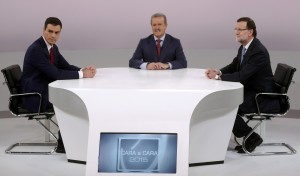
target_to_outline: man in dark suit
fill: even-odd
[[[169,69],[178,69],[187,67],[187,62],[179,39],[175,38],[170,35],[165,33],[167,26],[167,20],[165,14],[157,13],[151,16],[151,23],[153,34],[143,39],[141,39],[132,57],[129,61],[129,67],[140,69],[156,70]]]
[[[48,109],[53,109],[52,105],[48,99],[48,84],[56,80],[72,79],[87,78],[92,78],[96,73],[96,69],[92,66],[86,67],[82,69],[76,66],[70,65],[59,52],[57,45],[54,45],[59,38],[62,27],[62,23],[58,18],[54,17],[48,17],[45,22],[42,36],[29,46],[26,52],[24,59],[23,67],[23,71],[21,79],[21,88],[23,93],[32,92],[39,92],[42,96],[42,101],[40,109],[41,113],[42,112]],[[30,111],[34,112],[38,112],[39,108],[40,101],[39,97],[35,96],[29,96],[22,99],[22,106]],[[64,153],[64,149],[62,141],[59,132],[59,137],[57,151]]]
[[[226,81],[240,82],[244,87],[244,101],[239,107],[235,122],[233,129],[233,132],[236,137],[243,137],[250,133],[252,128],[248,126],[239,114],[257,112],[257,108],[255,102],[255,94],[263,92],[273,92],[274,87],[274,83],[269,54],[267,50],[263,45],[256,37],[257,34],[255,22],[249,17],[243,17],[237,20],[235,30],[236,40],[242,44],[239,49],[237,55],[230,64],[219,70],[215,69],[207,69],[206,74],[208,78]],[[277,111],[280,107],[279,102],[275,99],[268,99],[260,99],[261,111],[264,112],[268,112]],[[259,145],[263,142],[262,138],[256,133],[252,133],[246,142],[246,149],[251,152]],[[239,146],[236,148],[240,154],[245,151]]]

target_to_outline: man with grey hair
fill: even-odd
[[[151,25],[153,34],[152,34],[145,38],[141,39],[132,57],[129,61],[129,67],[140,69],[154,70],[173,69],[187,68],[187,61],[184,54],[183,49],[181,45],[180,40],[170,35],[165,33],[167,26],[167,19],[165,15],[161,13],[156,13],[151,16]]]

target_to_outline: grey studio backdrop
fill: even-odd
[[[50,2],[41,0],[0,0],[0,19],[1,23],[0,34],[0,64],[2,68],[12,64],[23,64],[23,57],[28,46],[42,34],[43,24],[46,18],[50,16],[56,16],[62,20],[63,26],[61,37],[57,44],[65,58],[73,65],[84,66],[91,64],[99,68],[112,67],[126,67],[140,39],[151,34],[150,17],[154,12],[162,12],[167,15],[168,21],[167,33],[180,39],[188,61],[188,68],[204,68],[212,67],[219,68],[231,62],[240,44],[235,41],[234,28],[238,17],[249,16],[255,20],[258,32],[258,38],[269,49],[273,71],[275,70],[277,63],[286,63],[297,68],[293,82],[288,93],[291,99],[291,109],[300,110],[300,95],[295,90],[299,90],[300,58],[300,32],[299,14],[300,0],[279,0],[275,1],[261,0],[246,1],[232,0],[223,1],[219,0],[128,0],[91,0],[85,1],[81,0],[71,3],[65,0],[54,0]],[[0,111],[7,111],[9,93],[7,87],[3,85],[4,79],[1,74],[0,79]]]

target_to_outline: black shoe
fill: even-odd
[[[58,133],[57,146],[56,153],[66,153],[65,150],[62,138],[59,130]]]
[[[238,150],[237,151],[241,149],[242,149],[242,145],[237,145],[234,149],[234,150]]]
[[[60,140],[58,140],[57,148],[56,149],[56,153],[66,153],[65,150],[64,145],[62,141],[60,143]]]
[[[247,140],[246,139],[245,148],[246,148],[248,152],[253,152],[257,146],[260,146],[258,145],[262,144],[263,140],[258,134],[254,132],[254,134],[253,132]],[[243,146],[237,146],[236,145],[235,150],[238,150],[238,153],[245,153],[245,152],[242,147]]]
[[[258,135],[258,137],[260,136],[256,133],[254,131],[247,140],[246,142],[246,146],[250,144],[248,143],[251,143],[251,139],[256,138]],[[233,149],[236,150],[237,150],[237,151],[242,149],[242,145],[238,145]]]

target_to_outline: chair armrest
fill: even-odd
[[[258,93],[258,95],[257,93],[255,97],[255,101],[258,111],[258,115],[259,115],[261,114],[261,110],[258,100],[259,97],[264,97],[275,98],[286,97],[284,98],[289,99],[288,95],[287,94],[275,93]]]
[[[19,97],[21,98],[27,96],[39,96],[39,106],[38,110],[37,115],[40,115],[40,111],[42,100],[42,95],[40,93],[36,92],[30,92],[32,93],[27,93],[15,94],[11,94],[10,97],[11,102],[14,98],[15,97]]]

